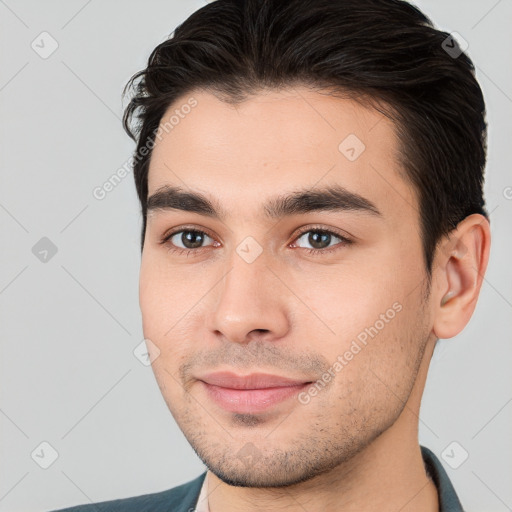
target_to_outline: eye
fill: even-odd
[[[175,246],[180,247],[179,242],[184,246],[180,248],[189,249],[195,249],[200,247],[206,238],[210,238],[206,233],[194,230],[186,230],[175,233],[170,239]]]
[[[322,229],[310,229],[303,231],[296,239],[295,245],[302,240],[302,243],[310,244],[311,247],[305,247],[301,245],[298,245],[299,248],[302,248],[313,254],[326,253],[330,252],[339,248],[338,246],[348,245],[354,242],[341,234],[340,234],[330,230]],[[332,246],[330,242],[334,242]]]
[[[206,247],[203,244],[208,240],[215,242],[208,234],[203,231],[195,229],[182,229],[181,230],[172,232],[164,236],[160,243],[169,247],[169,252],[186,253],[196,252]]]

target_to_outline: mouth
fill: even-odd
[[[270,374],[256,373],[244,376],[239,376],[230,372],[218,372],[204,375],[198,379],[204,387],[209,398],[226,411],[236,413],[254,413],[261,412],[290,399],[312,384],[312,380],[296,379]]]

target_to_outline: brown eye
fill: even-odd
[[[311,229],[302,233],[297,239],[297,242],[304,238],[304,242],[310,245],[312,247],[305,247],[298,245],[299,247],[315,251],[326,252],[341,242],[345,244],[350,243],[350,240],[340,235],[327,230]],[[332,241],[335,244],[331,245]],[[338,242],[335,242],[337,238]]]
[[[183,230],[173,232],[164,237],[161,243],[168,246],[171,251],[184,252],[193,252],[208,247],[203,245],[207,240],[214,241],[212,238],[203,231],[192,229],[181,229]]]
[[[205,237],[209,238],[205,233],[198,231],[180,231],[182,232],[175,233],[171,239],[177,237],[177,240],[173,242],[176,245],[178,242],[182,244],[184,249],[195,249],[201,246],[204,241]]]

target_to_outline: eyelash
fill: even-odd
[[[308,255],[313,255],[328,254],[341,248],[341,246],[347,246],[353,243],[352,240],[332,230],[318,227],[309,227],[303,229],[295,236],[294,241],[300,238],[304,233],[313,232],[324,234],[328,234],[340,239],[342,241],[329,248],[323,249],[298,248],[306,251]],[[199,254],[203,249],[207,249],[209,246],[197,248],[198,249],[184,249],[169,243],[170,239],[176,234],[185,232],[201,234],[205,235],[213,239],[213,237],[204,231],[193,228],[183,227],[180,228],[165,234],[159,243],[168,246],[168,251],[180,255],[185,254],[188,256],[192,254]]]

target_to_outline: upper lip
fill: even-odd
[[[235,389],[262,389],[276,387],[296,386],[311,382],[304,379],[294,379],[277,375],[262,373],[254,373],[243,376],[230,372],[225,371],[223,372],[214,372],[202,375],[197,379],[209,384],[221,387]]]

